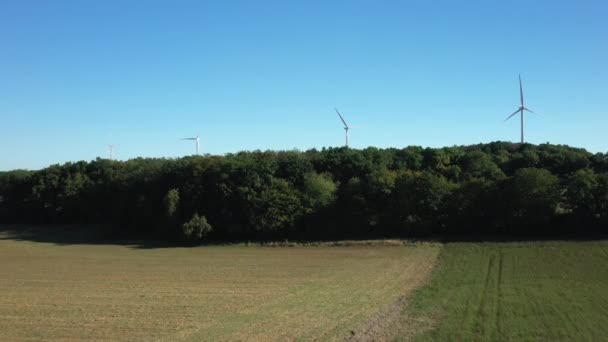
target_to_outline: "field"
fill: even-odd
[[[0,340],[105,340],[109,341],[252,340],[341,340],[368,323],[380,309],[395,302],[424,281],[430,273],[441,248],[436,245],[381,247],[352,246],[348,247],[267,247],[229,246],[182,248],[143,248],[139,246],[42,242],[32,237],[18,239],[4,231],[0,236]]]
[[[0,340],[214,341],[253,340],[383,340],[388,339],[426,341],[526,341],[605,340],[608,335],[608,241],[567,242],[457,243],[392,246],[375,245],[266,247],[238,245],[189,248],[91,243],[72,233],[71,240],[60,234],[17,234],[0,228]]]
[[[411,331],[427,330],[416,337],[416,340],[449,341],[501,341],[604,341],[608,339],[608,241],[585,242],[476,243],[449,243],[443,246],[438,268],[427,285],[416,292],[403,318],[407,329],[402,332],[402,339],[411,339]]]

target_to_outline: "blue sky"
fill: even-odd
[[[51,164],[107,156],[107,145],[113,143],[117,159],[144,157],[177,157],[194,153],[194,144],[177,139],[201,134],[201,152],[216,154],[257,149],[304,149],[343,145],[343,128],[332,108],[338,107],[352,126],[350,137],[352,147],[448,146],[501,140],[519,141],[519,121],[502,121],[519,106],[517,75],[521,72],[528,107],[542,114],[527,117],[527,141],[534,143],[550,142],[584,147],[593,152],[608,152],[608,24],[608,4],[604,1],[160,1],[122,1],[0,0],[0,170],[19,168],[37,169]]]

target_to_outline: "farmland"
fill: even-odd
[[[444,245],[437,270],[428,284],[415,293],[409,307],[404,313],[405,328],[401,334],[404,340],[412,338],[411,331],[427,330],[414,338],[423,341],[472,341],[476,340],[489,341],[503,340],[508,341],[542,340],[553,341],[604,341],[608,335],[608,241],[590,241],[586,242],[530,242],[508,243],[449,243]]]
[[[127,340],[132,341],[173,340],[341,340],[362,325],[382,307],[393,302],[422,283],[430,273],[440,249],[437,245],[425,244],[417,246],[283,247],[219,246],[187,248],[148,248],[126,245],[39,242],[32,239],[17,239],[5,232],[0,237],[0,340]]]
[[[128,243],[94,242],[90,237],[54,227],[45,234],[34,228],[35,234],[17,234],[6,226],[0,227],[0,340],[127,340],[132,341],[299,340],[388,339],[424,341],[467,340],[493,341],[548,340],[603,340],[608,333],[608,241],[464,242],[413,244],[401,241],[370,244],[352,242],[333,246],[327,244],[262,246],[258,244],[190,247],[173,247]]]

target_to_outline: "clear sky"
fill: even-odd
[[[446,146],[503,140],[519,141],[519,120],[502,121],[519,106],[517,75],[522,74],[527,107],[541,114],[527,116],[527,141],[534,143],[550,142],[584,147],[593,152],[608,152],[608,2],[604,1],[261,1],[124,1],[0,0],[0,170],[19,168],[37,169],[52,164],[108,156],[107,144],[114,143],[116,158],[185,156],[194,152],[194,143],[177,139],[201,134],[201,152],[215,154],[257,149],[304,149],[343,145],[344,129],[332,108],[338,107],[352,127],[350,138],[352,147]]]

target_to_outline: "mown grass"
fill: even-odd
[[[415,292],[409,306],[404,313],[405,325],[402,329],[400,339],[426,341],[599,341],[608,339],[608,241],[588,242],[536,242],[514,243],[447,243],[442,250],[438,267],[426,286]],[[426,331],[415,336],[411,331]]]
[[[72,243],[62,244],[17,239],[12,236],[0,234],[0,341],[43,340],[176,341],[257,340],[341,340],[382,306],[408,293],[424,281],[435,263],[440,247],[436,245],[377,247],[362,246],[342,247],[260,247],[226,246],[190,248],[138,248],[130,246]]]

